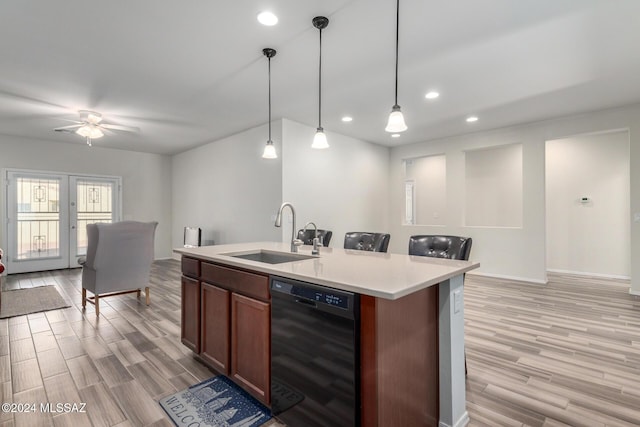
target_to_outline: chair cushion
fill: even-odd
[[[458,236],[436,235],[416,235],[410,237],[409,244],[409,255],[414,255],[441,258],[464,260],[469,260],[472,239]]]
[[[307,229],[306,231],[302,229],[298,231],[297,239],[302,240],[305,245],[313,245],[313,239],[315,236],[315,229]],[[323,246],[328,247],[332,236],[332,231],[328,230],[318,229],[318,236]]]
[[[363,232],[349,232],[345,234],[344,249],[352,249],[377,252],[387,252],[388,245],[390,240],[390,234]]]

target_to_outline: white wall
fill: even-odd
[[[624,277],[630,276],[630,259],[628,255],[630,246],[629,197],[629,132],[618,132],[579,136],[546,142],[547,269],[556,271]],[[586,203],[581,202],[581,197],[588,197],[590,201]]]
[[[171,175],[170,160],[169,156],[103,148],[99,147],[99,141],[95,141],[93,147],[89,147],[81,141],[77,143],[62,143],[26,139],[0,135],[0,168],[9,168],[39,170],[57,172],[121,176],[123,189],[122,194],[122,207],[123,219],[143,221],[159,221],[155,239],[155,258],[166,258],[171,256],[170,230],[171,226]],[[2,197],[0,207],[5,213],[5,187],[2,181]],[[0,227],[0,244],[5,244],[4,227]]]
[[[388,225],[388,179],[389,149],[384,147],[331,132],[326,132],[330,148],[323,150],[311,149],[315,128],[284,119],[283,124],[282,200],[291,202],[296,209],[298,230],[307,222],[312,220],[320,228],[332,230],[333,234],[330,247],[343,247],[345,233],[351,231],[389,232]],[[289,222],[285,220],[283,224],[282,241],[290,241],[291,231]],[[391,243],[395,239],[392,234]]]
[[[465,186],[463,190],[465,194],[465,225],[469,226],[518,227],[522,227],[522,144],[511,144],[485,149],[476,149],[465,152]]]
[[[406,253],[408,239],[411,234],[438,234],[447,233],[473,237],[471,259],[481,262],[481,266],[477,273],[540,282],[546,282],[545,220],[545,141],[579,134],[618,129],[630,129],[630,210],[627,214],[627,219],[630,223],[631,245],[630,260],[632,281],[630,293],[640,293],[640,222],[632,222],[633,213],[640,213],[640,104],[628,107],[608,110],[492,131],[459,136],[392,148],[390,168],[390,229],[392,234],[391,249],[395,252]],[[522,229],[463,227],[464,150],[514,143],[521,143],[523,148],[523,222]],[[404,194],[402,167],[402,159],[442,153],[447,154],[448,219],[447,227],[411,226],[401,226]]]
[[[406,179],[414,181],[414,207],[415,215],[414,224],[429,225],[445,225],[448,214],[447,209],[446,178],[446,156],[442,155],[436,155],[432,156],[422,157],[407,160],[405,166]]]
[[[281,233],[274,226],[273,218],[282,200],[282,178],[281,122],[273,122],[272,137],[278,153],[278,159],[267,160],[261,158],[268,134],[268,128],[266,124],[176,155],[172,156],[172,174],[173,214],[172,247],[181,247],[183,243],[183,228],[187,226],[202,227],[202,245],[260,241],[278,241]]]

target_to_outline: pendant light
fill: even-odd
[[[275,147],[271,138],[271,71],[270,64],[271,58],[276,55],[276,50],[269,48],[265,48],[262,52],[268,59],[268,114],[268,122],[269,136],[262,157],[266,159],[276,159],[277,155]]]
[[[313,26],[319,30],[319,45],[320,49],[319,54],[319,79],[318,92],[319,94],[318,99],[319,103],[318,112],[318,127],[312,143],[312,148],[319,149],[324,149],[329,147],[326,136],[321,125],[321,85],[322,57],[322,30],[327,27],[329,20],[328,18],[321,16],[317,16],[312,19]]]
[[[396,31],[396,45],[395,68],[395,102],[392,108],[385,131],[392,133],[396,133],[406,131],[407,129],[402,112],[397,100],[398,96],[398,50],[399,28],[399,0],[397,0],[397,8]]]

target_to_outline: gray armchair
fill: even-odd
[[[131,221],[110,224],[106,223],[87,224],[88,243],[86,260],[82,263],[82,307],[86,307],[87,301],[95,305],[96,316],[99,316],[99,299],[103,297],[128,293],[136,292],[139,298],[141,288],[145,288],[146,304],[150,304],[149,286],[148,286],[151,264],[154,257],[154,239],[157,222],[146,223]],[[87,297],[87,290],[93,293],[93,297]]]

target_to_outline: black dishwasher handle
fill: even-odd
[[[309,306],[313,308],[317,308],[317,305],[315,301],[311,301],[309,300],[296,298],[294,302]]]

